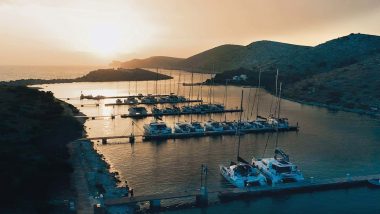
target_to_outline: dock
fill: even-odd
[[[124,197],[104,200],[104,206],[116,206],[140,203],[141,202],[149,202],[151,208],[159,208],[161,200],[185,198],[195,198],[196,204],[200,206],[200,199],[201,199],[207,203],[209,194],[217,194],[218,198],[221,202],[234,200],[245,199],[254,197],[271,196],[282,194],[293,194],[297,193],[319,191],[350,188],[357,187],[363,187],[367,186],[372,187],[380,187],[372,182],[372,181],[380,178],[380,174],[351,177],[348,173],[346,177],[329,179],[323,179],[317,180],[312,177],[310,179],[300,182],[264,186],[244,188],[245,189],[231,188],[208,191],[206,188],[200,190],[172,193],[168,193],[145,195],[130,197]]]
[[[152,117],[171,116],[190,115],[198,115],[211,114],[230,113],[242,112],[242,110],[240,109],[228,109],[224,110],[216,110],[212,111],[196,112],[183,112],[183,111],[176,113],[161,113],[157,114],[151,113],[139,115],[123,114],[120,116],[123,118],[137,118]]]
[[[140,98],[147,97],[147,95],[131,95],[113,96],[88,96],[84,95],[83,97],[79,97],[82,101],[83,99],[94,100],[109,99],[113,99],[130,98]],[[148,95],[151,97],[165,97],[169,96],[169,94],[165,95],[166,94],[158,95]],[[64,99],[78,99],[79,98],[63,98]]]
[[[148,105],[165,104],[173,104],[184,103],[188,103],[203,102],[203,100],[195,99],[197,100],[188,100],[172,102],[168,101],[164,101],[150,102],[140,102],[136,104],[124,103],[106,103],[105,106],[112,106],[129,105],[136,105],[141,104]]]
[[[110,136],[90,137],[82,140],[101,140],[103,144],[107,144],[107,140],[112,139],[128,139],[132,142],[135,142],[135,137],[141,137],[145,141],[146,141],[173,139],[196,138],[210,136],[234,135],[235,135],[237,130],[225,130],[223,131],[207,131],[201,132],[179,133],[174,133],[162,135],[131,134],[129,135]],[[277,131],[275,127],[268,127],[266,128],[260,128],[245,130],[241,130],[239,134],[258,133],[275,132]],[[297,126],[290,126],[286,128],[279,128],[278,131],[280,132],[293,131],[297,131],[299,127]]]

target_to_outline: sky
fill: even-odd
[[[335,38],[353,33],[362,33],[380,35],[380,0],[374,0],[64,0],[0,0],[0,65],[106,65],[113,60],[125,61],[131,59],[160,55],[186,58],[202,51],[224,44],[235,44],[246,45],[252,42],[262,40],[270,40],[296,44],[313,46]]]

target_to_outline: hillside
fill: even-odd
[[[361,34],[351,34],[346,36],[331,40],[319,45],[312,47],[289,44],[271,41],[260,41],[254,42],[246,46],[234,45],[222,45],[200,53],[185,59],[165,57],[153,57],[140,60],[136,59],[122,63],[122,67],[131,67],[160,68],[191,70],[211,72],[219,73],[225,71],[238,69],[241,67],[249,69],[259,67],[266,71],[274,71],[277,67],[284,73],[290,72],[296,75],[300,73],[309,73],[310,75],[321,72],[326,72],[333,69],[350,65],[376,53],[380,52],[380,37],[371,35]]]
[[[335,69],[329,72],[315,75],[314,76],[298,82],[291,86],[286,88],[284,95],[291,98],[294,98],[300,101],[321,103],[329,105],[351,109],[360,109],[370,111],[376,111],[376,108],[380,108],[380,54],[377,54],[366,59],[342,68]]]
[[[155,56],[150,58],[142,59],[135,59],[121,63],[118,64],[118,67],[129,68],[156,68],[171,69],[176,68],[178,63],[184,59],[179,58],[162,56]]]
[[[1,135],[0,142],[0,163],[1,167],[0,176],[1,180],[0,184],[2,192],[0,199],[0,213],[52,213],[52,209],[56,206],[48,202],[64,197],[67,198],[74,196],[70,189],[70,174],[72,171],[72,167],[68,161],[69,154],[66,146],[68,142],[82,137],[83,127],[76,119],[67,113],[63,108],[64,104],[54,98],[52,92],[43,92],[25,87],[20,87],[0,86],[0,117],[2,118],[0,122],[0,131]],[[64,207],[55,207],[62,213],[67,213]],[[73,111],[76,108],[71,107]]]

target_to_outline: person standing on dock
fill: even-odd
[[[134,190],[132,189],[130,189],[131,200],[133,198],[134,194]]]

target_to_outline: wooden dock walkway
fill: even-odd
[[[343,178],[323,179],[319,180],[309,179],[302,182],[279,184],[272,186],[251,187],[242,189],[234,188],[207,191],[207,195],[215,193],[217,194],[220,201],[244,199],[250,197],[269,196],[279,194],[290,194],[302,192],[307,192],[329,190],[333,189],[350,188],[360,186],[375,186],[368,181],[380,178],[380,173],[375,175],[359,176],[352,177],[348,176]],[[198,197],[202,193],[198,190],[196,191],[173,193],[154,194],[150,195],[135,196],[132,198],[128,197],[124,197],[113,199],[106,199],[103,203],[107,206],[134,204],[141,202],[146,202],[155,203],[159,205],[161,200],[174,199],[189,197]]]
[[[83,99],[94,100],[109,99],[113,99],[130,98],[140,98],[147,97],[147,95],[123,95],[121,96],[97,96],[93,97],[87,96],[82,97],[82,99],[79,97],[79,99],[83,100]],[[168,94],[164,94],[160,95],[151,95],[148,97],[167,97],[170,95]],[[78,99],[78,98],[62,98],[65,99]]]

